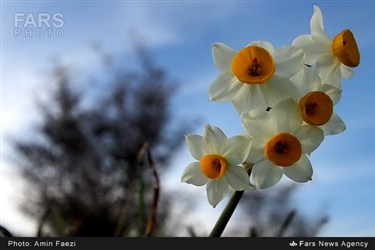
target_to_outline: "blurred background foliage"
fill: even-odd
[[[135,68],[128,68],[114,63],[113,56],[107,53],[98,53],[103,60],[100,72],[87,78],[95,79],[98,75],[105,76],[93,81],[104,83],[87,85],[91,88],[98,88],[99,95],[92,95],[93,91],[79,90],[77,80],[71,71],[72,65],[65,65],[57,61],[51,66],[51,79],[46,100],[39,100],[37,104],[41,120],[33,129],[32,136],[12,139],[13,159],[27,181],[27,199],[21,202],[21,208],[24,213],[38,221],[37,236],[106,236],[125,237],[148,236],[158,237],[169,236],[207,236],[210,232],[201,232],[200,225],[188,223],[181,218],[193,213],[199,213],[199,206],[194,202],[194,198],[183,192],[183,185],[179,191],[162,189],[164,174],[171,169],[171,160],[184,141],[184,135],[190,133],[199,123],[196,118],[177,121],[172,115],[169,108],[171,98],[178,89],[178,83],[169,79],[168,72],[156,63],[151,54],[139,45],[136,49],[137,61]],[[274,236],[315,236],[328,220],[326,215],[314,215],[312,219],[298,211],[291,198],[296,186],[279,187],[265,191],[246,192],[236,212],[238,216],[230,221],[230,225],[239,225],[225,231],[223,236],[265,237]],[[11,235],[5,228],[0,228],[3,236]],[[180,211],[173,211],[178,203]]]

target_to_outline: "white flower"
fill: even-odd
[[[320,9],[318,6],[314,6],[314,12],[310,23],[311,31],[311,35],[303,35],[298,37],[293,41],[293,45],[304,49],[306,54],[305,63],[309,65],[314,65],[323,82],[329,82],[337,87],[341,87],[341,80],[350,78],[354,73],[352,67],[358,66],[360,61],[360,54],[353,33],[348,29],[341,32],[332,40],[324,30],[323,21],[323,17]]]
[[[303,125],[303,121],[299,111],[298,104],[291,98],[285,98],[276,103],[269,112],[262,110],[258,110],[242,113],[242,124],[244,128],[252,136],[252,144],[249,156],[246,162],[254,163],[252,171],[252,177],[256,186],[262,189],[268,188],[276,184],[284,174],[291,179],[297,182],[306,182],[311,179],[313,172],[311,164],[307,156],[317,148],[324,139],[323,131],[315,126],[307,125]]]
[[[275,50],[273,46],[267,41],[254,41],[238,52],[222,43],[214,43],[212,50],[214,63],[221,72],[219,76],[215,79],[209,89],[209,96],[210,100],[220,102],[227,102],[231,101],[236,109],[239,113],[256,109],[261,108],[265,109],[275,103],[282,98],[290,96],[294,92],[294,87],[289,78],[299,71],[303,65],[304,54],[303,50],[292,46],[286,46]]]
[[[229,186],[236,190],[254,189],[253,185],[250,184],[249,175],[241,164],[245,161],[250,150],[251,138],[246,136],[235,136],[228,139],[224,133],[217,127],[206,125],[203,137],[199,135],[188,135],[186,138],[187,145],[192,156],[197,160],[186,167],[180,181],[198,186],[202,186],[206,184],[207,197],[210,204],[214,207],[225,198],[229,190]]]
[[[345,124],[337,114],[333,112],[333,108],[338,102],[341,96],[342,90],[329,84],[322,84],[319,76],[309,67],[305,66],[304,68],[290,79],[296,86],[296,94],[294,98],[299,104],[300,109],[303,120],[308,124],[318,126],[323,130],[325,135],[337,134],[343,132],[346,128]]]

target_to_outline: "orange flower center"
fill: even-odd
[[[273,75],[275,71],[275,66],[274,61],[271,55],[268,51],[263,48],[256,46],[248,46],[239,51],[235,56],[232,61],[232,71],[239,81],[249,84],[258,84],[266,82]]]
[[[343,64],[349,67],[355,67],[359,65],[360,61],[360,55],[358,47],[355,39],[353,34],[349,29],[345,30],[340,33],[334,38],[332,48],[335,55]]]
[[[330,119],[333,113],[333,102],[330,97],[323,92],[319,91],[313,91],[315,92],[310,92],[300,99],[299,104],[300,109],[302,113],[303,119],[307,124],[319,126],[326,124]]]
[[[226,170],[227,166],[227,162],[225,158],[219,155],[213,154],[209,155],[206,155],[201,158],[200,163],[200,164],[202,171],[208,178],[213,179],[219,178],[223,176]]]
[[[271,161],[276,165],[284,167],[287,167],[292,165],[299,160],[302,154],[302,147],[300,141],[294,136],[290,134],[285,132],[275,134],[271,139],[267,141],[264,152],[267,159]]]

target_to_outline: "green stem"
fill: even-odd
[[[220,237],[226,226],[231,217],[239,202],[244,192],[243,190],[241,191],[235,191],[229,201],[219,218],[209,236],[210,237]]]
[[[227,224],[231,217],[239,202],[242,197],[244,190],[240,191],[235,191],[223,211],[215,225],[210,234],[209,237],[220,237],[222,234]],[[244,163],[244,166],[250,176],[252,168],[254,164],[250,163]]]

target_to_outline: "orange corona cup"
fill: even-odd
[[[340,33],[334,38],[332,48],[335,55],[343,64],[349,67],[356,67],[359,65],[360,61],[360,55],[358,47],[356,41],[352,32],[348,29],[346,30],[345,30]]]
[[[206,155],[201,158],[200,163],[200,164],[202,171],[208,178],[213,179],[219,178],[223,176],[226,170],[227,166],[227,162],[225,158],[219,155],[213,154],[209,154],[211,155]]]
[[[267,141],[264,152],[267,159],[271,161],[276,165],[284,167],[287,167],[292,165],[300,159],[302,154],[302,147],[300,141],[294,136],[286,132],[282,132],[277,134]]]
[[[256,46],[248,46],[239,51],[235,56],[232,61],[232,71],[239,81],[249,84],[260,84],[265,82],[272,77],[275,71],[275,64],[273,58],[269,52],[263,48]]]
[[[299,104],[303,119],[307,123],[311,125],[321,126],[327,123],[330,119],[333,113],[333,102],[330,97],[323,92],[319,91],[313,91],[315,92],[310,92],[300,99]]]

